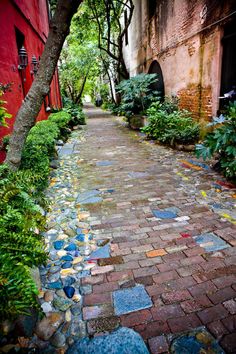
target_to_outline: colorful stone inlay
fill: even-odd
[[[152,303],[151,299],[146,291],[144,286],[142,285],[137,285],[135,286],[136,287],[119,290],[113,292],[113,296],[114,310],[116,315],[121,315],[140,310],[152,307]]]
[[[184,334],[177,337],[172,341],[170,348],[170,354],[201,354],[205,353],[214,354],[223,354],[225,353],[210,333],[204,328],[200,328]]]
[[[176,218],[177,216],[177,214],[171,211],[165,209],[163,210],[152,210],[154,216],[161,219],[169,219]]]
[[[193,238],[198,245],[203,248],[208,252],[215,252],[229,247],[229,245],[223,240],[219,237],[213,233],[206,233],[204,234],[198,235],[193,237]]]

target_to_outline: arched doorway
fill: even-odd
[[[161,68],[159,64],[155,59],[151,64],[149,68],[148,74],[157,74],[158,78],[158,80],[151,86],[152,90],[158,91],[160,94],[161,99],[164,99],[165,94],[164,83],[162,72]]]

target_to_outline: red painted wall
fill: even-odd
[[[4,84],[12,82],[11,92],[6,92],[2,98],[7,101],[6,109],[13,115],[8,128],[0,127],[0,139],[12,131],[14,120],[24,98],[23,89],[23,85],[26,94],[28,91],[34,78],[32,74],[30,63],[34,54],[37,59],[41,56],[48,33],[48,10],[46,0],[0,0],[0,83]],[[24,45],[27,51],[29,64],[26,69],[25,74],[25,81],[23,82],[21,77],[21,73],[18,69],[18,52],[15,27],[24,35]],[[50,99],[51,107],[61,107],[61,101],[58,77],[58,73],[56,72],[52,81]],[[38,116],[38,120],[46,119],[48,115],[45,110],[45,105],[43,105]]]

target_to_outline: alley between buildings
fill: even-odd
[[[236,243],[236,191],[206,164],[200,162],[189,153],[175,151],[144,139],[141,133],[130,131],[121,121],[98,108],[87,106],[88,124],[83,130],[75,130],[68,141],[59,151],[59,168],[53,171],[51,182],[47,194],[52,203],[48,218],[48,230],[45,235],[50,252],[50,264],[41,269],[42,285],[41,301],[44,312],[59,311],[57,336],[52,337],[57,347],[65,345],[70,346],[79,338],[101,334],[121,326],[132,328],[139,333],[146,342],[151,353],[167,353],[172,339],[170,335],[198,329],[191,334],[199,341],[205,342],[218,353],[217,345],[213,338],[219,339],[219,343],[226,352],[232,353],[236,351],[235,317],[236,305],[235,247]],[[36,332],[42,337],[44,329],[42,321]],[[48,317],[43,320],[45,326]],[[206,330],[200,328],[206,325]]]

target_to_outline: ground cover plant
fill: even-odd
[[[218,161],[215,167],[219,168],[227,178],[231,179],[236,183],[236,100],[230,104],[227,110],[225,115],[220,115],[220,117],[214,117],[213,122],[208,125],[215,128],[214,130],[206,135],[205,139],[202,144],[196,144],[196,153],[197,157],[203,157],[204,160],[211,158],[215,156]]]
[[[155,83],[157,79],[157,74],[140,74],[123,81],[118,85],[116,87],[116,91],[120,94],[121,98],[121,102],[118,106],[113,108],[119,113],[123,113],[127,118],[137,114],[145,115],[147,109],[153,101],[157,100],[158,92],[151,89],[151,85]]]
[[[73,124],[73,117],[68,112],[60,111],[50,115],[48,120],[38,122],[30,131],[24,147],[21,165],[19,170],[15,172],[11,171],[6,164],[0,165],[0,320],[15,318],[20,314],[26,314],[30,308],[35,308],[39,310],[37,299],[38,290],[34,281],[31,276],[31,268],[36,267],[46,262],[47,255],[41,233],[45,228],[45,211],[47,208],[47,203],[43,195],[43,191],[48,183],[49,170],[50,159],[56,157],[55,144],[58,139],[64,138],[67,133],[68,125]]]
[[[162,143],[172,146],[174,146],[177,144],[191,144],[197,141],[199,137],[199,124],[193,121],[189,112],[185,110],[178,109],[177,101],[172,99],[167,99],[163,102],[158,101],[153,103],[147,111],[148,121],[148,125],[141,130],[146,133],[148,138],[152,138],[157,140]]]

